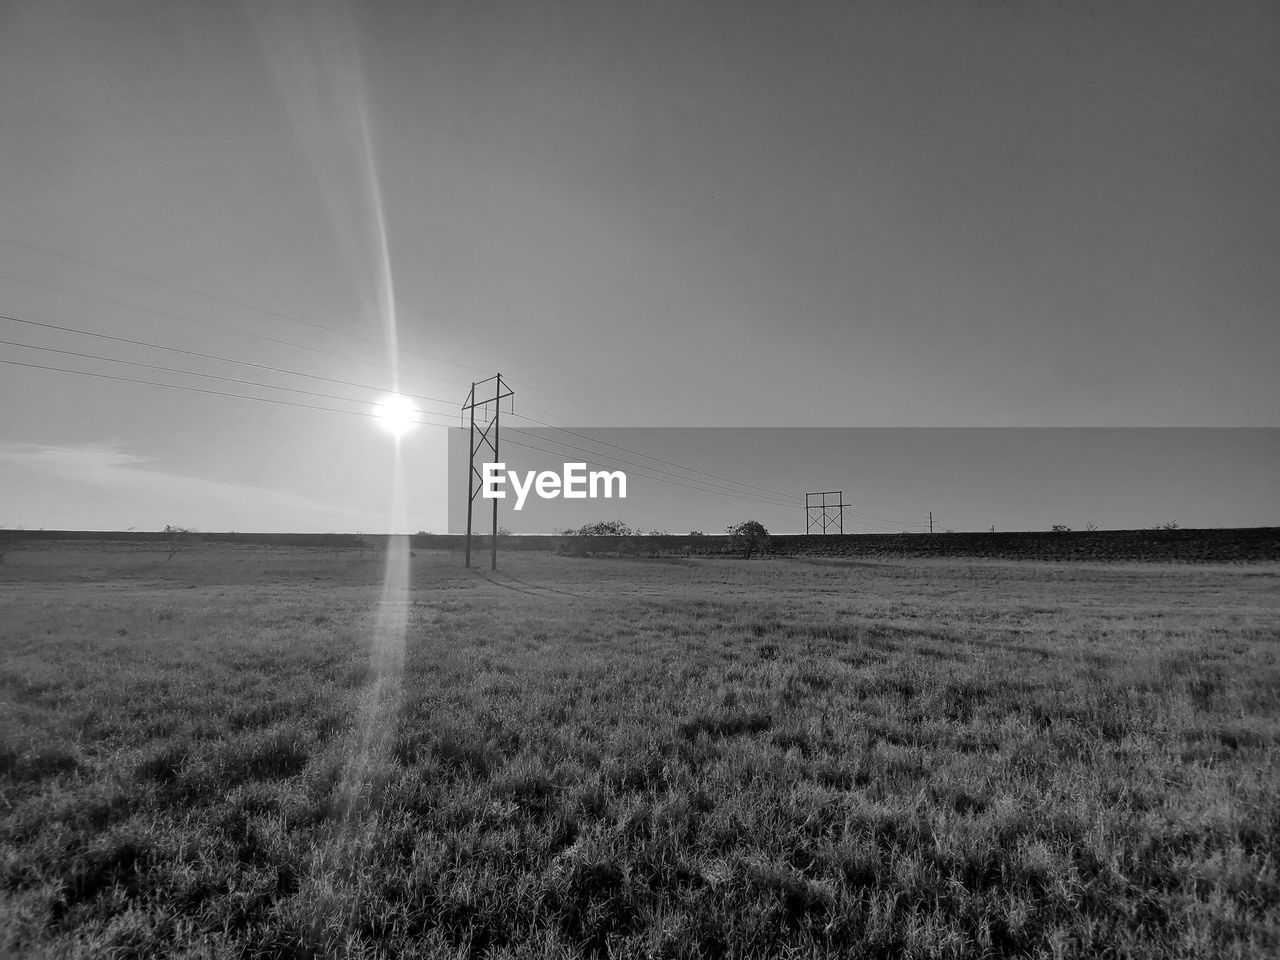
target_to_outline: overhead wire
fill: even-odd
[[[204,373],[144,362],[87,354],[50,347],[38,346],[0,339],[0,344],[103,362],[114,363],[176,374],[285,392],[352,403],[371,403],[366,400],[248,380]],[[447,415],[431,411],[416,411],[421,414],[443,417]]]
[[[565,427],[557,426],[523,414],[513,413],[515,417],[528,421],[581,438],[591,443],[596,443],[693,473],[787,499],[785,505],[792,506],[798,505],[787,494],[770,488],[766,488],[703,471],[669,460],[645,454],[639,451],[593,437]],[[857,516],[863,526],[872,526],[868,521],[876,521],[880,524],[895,527],[918,525],[925,526],[921,521],[893,520],[846,508],[846,513]],[[571,444],[563,444],[573,449],[583,450]],[[776,505],[784,505],[767,499],[761,502],[772,502]],[[646,465],[644,469],[655,469]]]
[[[361,399],[237,378],[205,373],[157,364],[81,352],[8,340],[0,340],[0,344],[103,362],[115,363],[176,374],[344,402],[361,403]],[[57,330],[106,340],[181,354],[374,391],[380,389],[371,385],[305,373],[297,371],[144,341],[87,331],[62,325],[4,315],[0,315],[2,319],[31,326]],[[784,497],[781,493],[690,468],[669,460],[653,457],[631,449],[522,415],[516,416],[586,440],[715,479],[737,484]],[[620,458],[611,458],[575,445],[548,438],[552,442],[592,456],[698,483],[696,479]],[[726,495],[743,493],[704,483],[703,487],[684,482],[678,485],[711,493]],[[739,499],[779,506],[795,506],[791,501],[780,501],[767,497],[740,495]],[[411,398],[443,403],[451,403],[445,399],[405,393]],[[426,414],[443,417],[438,411],[420,411]],[[661,482],[661,477],[647,477]]]
[[[593,412],[597,412],[597,409],[575,401],[559,396],[559,395],[514,378],[503,378],[508,380],[512,385],[521,386],[574,407]],[[531,405],[525,405],[530,409],[545,413],[547,412]]]
[[[554,438],[533,434],[519,428],[507,427],[506,436],[512,433],[549,442],[587,456],[606,465],[622,466],[651,472],[639,475],[661,482],[675,482],[680,485],[728,497],[788,508],[798,508],[802,505],[795,499],[786,500],[771,496],[732,488],[665,470],[614,455],[591,450]],[[656,473],[663,476],[652,476]]]
[[[198,358],[367,390],[378,391],[376,386],[294,370],[141,340],[94,332],[73,327],[1,314],[0,319],[32,327],[48,329]],[[366,402],[359,399],[246,379],[199,372],[175,367],[8,340],[0,340],[5,345],[103,362],[115,363],[184,376],[193,376],[210,380],[350,403]],[[608,441],[604,441],[524,415],[518,415],[523,419],[596,443],[689,472],[782,497],[786,495],[679,464],[674,461],[654,457]],[[626,465],[697,483],[697,479],[621,458],[608,458]],[[403,393],[412,399],[449,404],[449,400],[417,394]],[[559,441],[549,441],[600,458],[601,453]],[[754,496],[755,502],[794,506],[790,501],[780,502],[769,497]],[[690,488],[706,490],[720,485],[702,483],[702,487],[682,483]],[[441,417],[446,416],[436,411],[421,411],[426,414]],[[728,495],[729,489],[721,487],[717,492]]]
[[[386,362],[373,361],[292,341],[279,339],[213,322],[78,291],[65,287],[21,279],[1,272],[0,278],[25,285],[35,287],[124,308],[133,311],[177,320],[272,344],[293,348],[385,370],[391,369]],[[431,375],[433,379],[449,384],[462,385],[459,381],[453,381]]]
[[[870,521],[875,521],[892,526],[913,525],[927,525],[924,521],[895,520],[879,517],[848,508],[845,512]]]
[[[372,344],[385,348],[384,341],[271,309],[257,306],[231,298],[119,268],[0,236],[0,243],[16,246],[164,287],[272,317],[300,324],[337,335]],[[402,347],[400,353],[476,372],[485,372],[480,368]]]
[[[687,488],[695,491],[720,497],[724,499],[733,499],[765,505],[793,508],[797,505],[793,503],[779,503],[775,501],[761,499],[732,492],[706,488],[659,477],[644,477],[653,481]],[[512,445],[535,450],[555,456],[562,456],[561,452],[548,449],[537,445],[509,439],[502,441]]]
[[[193,386],[54,366],[0,358],[0,363],[20,367],[133,384],[171,389],[225,398],[231,398],[327,412],[340,413],[377,419],[378,414],[368,411],[360,411]],[[54,349],[0,341],[5,344],[146,368],[269,389],[274,389],[349,403],[367,403],[357,399],[275,386],[258,382],[198,373],[141,362],[94,356]],[[776,506],[794,506],[728,491],[708,488],[661,477],[647,477],[653,481],[678,486],[719,497]],[[508,436],[506,440],[508,444],[559,456],[563,453],[513,439]],[[423,425],[448,426],[412,417],[411,422]],[[444,416],[424,411],[418,411],[422,416]]]
[[[323,406],[273,398],[253,396],[186,385],[169,383],[88,371],[78,370],[0,358],[0,363],[20,367],[65,373],[75,375],[114,381],[147,385],[209,395],[267,403],[292,407],[359,416],[374,419],[380,418],[377,413],[369,411],[359,411]],[[427,425],[434,425],[421,421],[413,421]]]
[[[676,462],[653,456],[607,441],[601,440],[565,427],[560,427],[535,418],[520,414],[513,414],[522,419],[581,438],[589,442],[596,443],[651,460],[714,479],[790,499],[791,495],[768,488],[761,487],[692,468]]]
[[[94,261],[5,237],[0,237],[0,242],[123,276],[164,287],[261,314],[301,324],[382,347],[386,347],[383,341],[267,308],[261,307],[238,300]],[[47,288],[90,299],[96,299],[119,306],[172,317],[239,333],[244,332],[201,321],[136,306],[109,299],[0,274],[16,282]],[[402,347],[400,353],[474,372],[488,372],[480,368]],[[512,382],[574,406],[591,409],[583,405],[527,383],[513,379]],[[368,361],[355,360],[364,364]],[[288,341],[271,341],[281,343]],[[316,349],[306,347],[301,349]]]
[[[226,376],[147,362],[67,350],[58,348],[0,339],[0,344],[30,350],[51,353],[99,362],[119,364],[167,373],[244,386],[348,403],[367,403],[367,400],[246,379]],[[638,475],[659,482],[669,483],[706,493],[770,505],[792,507],[794,503],[737,491],[635,462],[589,450],[551,438],[546,438],[548,442],[588,455],[604,463],[618,463],[649,472]],[[89,376],[100,376],[105,378],[181,389],[183,385],[164,383],[136,378],[123,378],[38,364],[17,364],[37,368]],[[508,427],[508,443],[562,456],[564,451],[550,451],[545,448],[522,443],[509,439],[512,432],[528,437],[532,435],[518,428]],[[197,390],[225,396],[238,396],[243,399],[268,399],[216,391]],[[447,415],[432,411],[417,411],[420,415],[437,417],[444,421]],[[117,340],[134,344],[141,343],[127,338],[117,338],[103,335],[106,339]],[[179,350],[175,352],[203,355],[193,351]],[[343,384],[361,386],[347,381],[333,381]],[[57,326],[34,322],[38,326]],[[651,475],[655,473],[665,474],[665,477]],[[424,423],[428,422],[415,418],[415,422]],[[326,407],[313,407],[317,409],[334,409]],[[436,425],[448,425],[438,421]],[[7,316],[2,319],[15,319]]]
[[[552,438],[539,437],[519,428],[508,427],[507,443],[561,457],[565,452],[511,439],[511,433],[542,440],[589,456],[603,465],[623,465],[644,471],[638,475],[653,481],[677,486],[703,493],[741,501],[790,508],[798,506],[795,501],[736,490],[612,455],[605,454]],[[0,344],[101,362],[114,363],[185,376],[348,403],[369,403],[363,399],[195,371],[169,366],[0,339]],[[278,402],[272,399],[155,381],[14,361],[3,361],[15,365],[79,375],[244,399]],[[290,405],[336,412],[354,412],[310,404],[289,403]],[[447,415],[431,411],[416,411],[422,415],[445,419]],[[436,421],[436,425],[451,425],[452,417],[443,422]],[[414,422],[427,424],[431,422],[414,417]],[[673,461],[650,458],[680,467]],[[610,444],[624,450],[629,449]]]
[[[242,360],[145,341],[88,331],[61,325],[0,314],[0,320],[6,320],[25,325],[62,331],[105,340],[139,346],[210,360],[248,367],[362,389],[385,392],[383,388],[371,385],[292,370],[265,364]],[[455,401],[400,391],[401,395],[414,399],[453,405]],[[36,347],[28,344],[16,344],[9,341],[0,341],[11,345],[26,346],[36,349],[53,349]],[[102,357],[96,359],[112,359]]]
[[[178,390],[206,395],[358,416],[374,419],[378,416],[375,412],[355,410],[199,387],[40,364],[0,358],[2,364],[105,380]],[[791,509],[799,505],[793,501],[782,501],[708,484],[655,468],[580,448],[562,441],[547,438],[535,437],[588,455],[603,465],[619,462],[666,476],[639,475],[646,479],[723,498]],[[209,374],[152,364],[4,341],[0,343],[102,361],[117,363],[265,389],[272,389],[347,403],[364,404],[369,402],[358,399]],[[504,439],[508,444],[545,453],[554,456],[563,456],[563,450],[551,450],[545,447],[511,438],[511,432],[527,437],[529,432],[509,426]],[[431,421],[413,417],[410,421],[423,425],[433,425]],[[416,411],[421,416],[446,416],[428,411]],[[451,416],[447,423],[435,422],[437,426],[452,425]]]
[[[655,473],[663,474],[691,484],[698,484],[700,489],[730,495],[739,496],[744,499],[749,498],[762,503],[770,503],[777,506],[795,507],[799,505],[795,500],[784,500],[738,491],[666,471],[620,458],[615,455],[602,454],[597,451],[590,451],[570,443],[552,438],[533,435],[521,428],[509,427],[505,430],[506,435],[512,433],[555,444],[590,456],[601,462],[632,466]],[[546,451],[558,455],[563,452]],[[649,479],[661,480],[658,476]]]
[[[564,456],[564,450],[552,450],[526,443],[518,443],[509,438],[512,433],[548,442],[591,457],[602,464],[624,465],[666,475],[662,477],[640,474],[646,478],[660,482],[674,483],[668,477],[690,482],[675,484],[702,491],[770,505],[794,508],[800,506],[795,500],[789,499],[780,500],[775,497],[749,493],[725,487],[723,484],[713,484],[706,481],[628,460],[596,450],[589,450],[569,442],[534,434],[520,428],[508,426],[502,434],[512,444],[559,456]],[[700,472],[671,461],[661,460],[618,445],[600,441],[608,446],[694,472]],[[595,438],[551,425],[519,414],[508,414],[527,420],[531,420],[561,431],[569,433],[595,443]],[[788,495],[779,493],[784,499]],[[491,399],[485,403],[496,402]]]
[[[790,507],[798,505],[785,493],[705,471],[590,436],[569,428],[550,423],[539,418],[512,412],[520,419],[571,435],[590,443],[606,446],[655,463],[661,463],[685,472],[679,474],[616,457],[607,457],[598,451],[590,451],[572,444],[546,437],[549,442],[590,455],[599,459],[609,459],[637,468],[663,474],[670,478],[679,478],[679,485],[707,492],[717,492],[723,495],[733,495],[739,499]],[[253,305],[242,301],[112,266],[31,244],[0,236],[0,242],[34,251],[109,272],[118,274],[265,315],[300,324],[382,347],[382,341],[281,312]],[[285,368],[153,343],[92,332],[64,326],[6,316],[2,319],[26,324],[155,349],[236,365],[368,390],[379,390],[371,385],[292,370]],[[196,319],[50,285],[25,280],[0,273],[0,277],[21,283],[53,290],[134,310],[156,314],[281,345],[330,355],[374,366],[386,367],[356,358],[289,341],[280,340]],[[200,373],[159,365],[79,353],[59,349],[5,341],[0,341],[9,345],[79,357],[142,367],[180,375],[193,376],[224,382],[294,393],[351,403],[360,403],[365,401],[318,392],[280,386],[236,378]],[[23,364],[17,365],[106,378],[173,387],[226,396],[239,396],[245,399],[261,399],[267,402],[285,402],[214,391],[180,387],[176,385],[69,370],[35,364]],[[484,372],[479,368],[405,348],[401,352],[433,362],[443,363],[463,369]],[[511,378],[510,382],[571,405],[589,409],[583,405],[523,381]],[[450,400],[418,394],[404,393],[410,398],[435,403],[452,404]],[[892,525],[898,522],[851,510],[851,514]],[[568,419],[530,405],[525,405],[530,409],[564,421]],[[685,474],[692,474],[721,482],[713,485]],[[433,411],[420,411],[426,415],[444,416]],[[651,477],[660,482],[676,482],[671,480],[664,481],[661,477]],[[294,406],[312,406],[293,403]],[[748,495],[743,491],[756,491]],[[787,498],[780,501],[774,497]],[[526,437],[531,435],[521,431]],[[17,361],[4,361],[12,364]],[[738,491],[732,488],[745,488]],[[333,409],[316,407],[314,409]]]

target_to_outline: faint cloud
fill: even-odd
[[[92,518],[109,505],[130,504],[130,512],[135,515],[139,504],[156,518],[148,521],[151,527],[169,521],[162,518],[182,517],[184,523],[202,528],[248,529],[321,524],[328,528],[381,526],[376,515],[339,503],[319,501],[301,493],[170,472],[152,465],[155,461],[114,442],[53,445],[0,440],[0,474],[4,479],[6,497],[16,506],[42,504],[49,524],[96,528],[110,520]],[[61,519],[73,510],[75,519]]]
[[[126,451],[120,443],[89,443],[66,446],[5,441],[0,443],[0,463],[15,467],[27,467],[50,471],[65,479],[88,479],[117,469],[130,467],[149,462],[148,458]]]

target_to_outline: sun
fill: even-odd
[[[406,397],[393,394],[385,397],[376,404],[374,413],[380,426],[397,438],[409,431],[417,423],[416,416],[419,412],[415,405]]]

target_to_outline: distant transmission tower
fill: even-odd
[[[477,453],[487,448],[492,454],[492,460],[482,457],[480,463],[499,462],[499,419],[501,400],[515,396],[499,374],[473,384],[462,409],[469,412],[470,426],[467,522],[465,549],[465,565],[469,568],[471,563],[472,522],[474,501],[483,489],[483,474],[477,465]],[[497,567],[498,500],[492,500],[491,570]],[[477,389],[493,383],[493,396],[480,399],[477,395]],[[476,413],[477,408],[482,411],[478,422]]]
[[[816,529],[826,535],[833,526],[838,533],[843,533],[843,508],[851,505],[843,502],[843,491],[827,491],[823,492],[806,493],[806,534],[811,533]]]

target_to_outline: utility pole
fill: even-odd
[[[515,396],[503,379],[501,373],[480,382],[473,382],[466,401],[461,409],[469,413],[470,429],[469,450],[467,524],[465,547],[465,566],[471,568],[471,552],[473,509],[476,496],[483,491],[483,472],[477,468],[476,456],[484,447],[491,451],[493,459],[480,462],[499,462],[499,419],[501,400]],[[491,569],[497,570],[498,501],[494,499],[492,505]],[[477,388],[493,383],[493,397],[477,398]],[[476,409],[481,408],[481,419],[477,424]],[[492,403],[492,416],[488,413]]]
[[[811,533],[816,527],[823,534],[827,533],[829,527],[835,527],[838,533],[843,534],[843,508],[851,505],[842,502],[843,498],[842,491],[827,491],[823,492],[806,493],[806,534]]]
[[[928,515],[929,523],[929,532],[932,536],[933,530],[933,518],[931,510]]]

